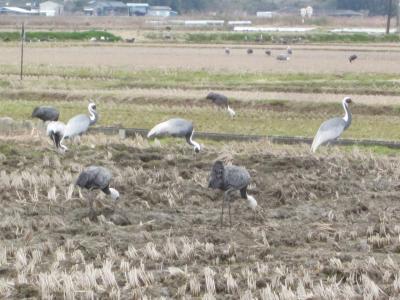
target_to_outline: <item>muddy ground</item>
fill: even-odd
[[[290,148],[273,146],[265,142],[208,146],[197,156],[181,141],[175,146],[157,146],[141,139],[124,141],[102,136],[85,138],[80,145],[72,145],[69,153],[62,155],[55,153],[45,139],[23,135],[0,138],[0,197],[2,218],[0,222],[0,297],[18,298],[29,297],[125,299],[139,298],[158,299],[185,298],[226,299],[300,299],[366,299],[396,297],[400,289],[398,267],[400,262],[399,173],[399,160],[395,157],[377,157],[354,150],[350,153],[339,148],[323,149],[319,155],[309,155],[307,147],[295,146]],[[240,198],[232,204],[233,225],[230,229],[227,215],[223,227],[220,223],[222,193],[207,188],[207,178],[213,161],[218,159],[247,167],[253,179],[249,192],[260,204],[255,216]],[[122,196],[114,212],[112,201],[97,193],[97,220],[89,221],[85,191],[81,195],[71,185],[83,167],[92,164],[107,166],[114,175],[113,186],[119,190]]]

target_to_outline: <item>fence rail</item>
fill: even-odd
[[[275,136],[253,135],[232,134],[226,133],[195,132],[194,137],[214,140],[219,141],[255,141],[265,139],[273,143],[280,144],[311,144],[313,139],[308,137],[288,136]],[[390,148],[400,149],[400,141],[369,140],[365,139],[339,139],[331,143],[337,145],[350,145],[373,146],[382,146]],[[146,136],[148,129],[134,128],[106,127],[92,127],[89,131],[111,135],[119,135],[125,137],[133,137],[137,135]]]

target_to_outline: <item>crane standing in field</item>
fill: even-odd
[[[333,118],[326,121],[322,123],[317,133],[314,138],[311,148],[312,152],[315,152],[320,145],[336,140],[351,124],[352,120],[352,115],[349,106],[352,101],[350,97],[346,97],[342,100],[342,104],[345,111],[345,116],[341,118],[339,117]]]
[[[38,118],[42,120],[43,122],[50,121],[58,121],[59,117],[60,114],[58,110],[53,107],[49,106],[39,106],[34,109],[31,116],[34,118]]]
[[[217,93],[211,92],[205,98],[211,100],[214,104],[220,107],[226,108],[229,114],[232,118],[234,118],[236,114],[234,110],[229,106],[228,99],[225,95]]]
[[[64,135],[66,126],[63,122],[57,121],[51,121],[47,126],[47,134],[53,142],[56,149],[63,152],[67,150],[66,146],[61,144],[61,140]]]
[[[59,112],[56,108],[49,106],[37,106],[39,107],[35,107],[31,115],[32,118],[37,118],[41,120],[45,123],[49,121],[58,121],[60,113]],[[35,128],[33,128],[31,134],[33,134],[35,130]]]
[[[73,138],[77,136],[81,135],[87,131],[90,126],[95,124],[98,120],[98,116],[95,103],[91,102],[88,106],[89,116],[84,114],[77,115],[70,119],[66,125],[63,136],[59,144],[66,150],[69,149],[61,143],[67,138]]]
[[[231,217],[231,194],[239,189],[241,198],[248,200],[248,205],[251,209],[255,210],[257,206],[257,202],[253,196],[247,194],[247,188],[250,182],[250,176],[248,172],[245,168],[233,165],[229,166],[224,166],[222,161],[216,161],[213,166],[210,176],[209,183],[209,188],[224,190],[224,198],[222,203],[221,218],[221,227],[223,223],[223,217],[224,207],[227,201],[228,202],[229,218],[230,226],[232,226]]]
[[[359,57],[355,54],[351,55],[350,54],[349,58],[348,58],[350,63],[351,63],[357,59]]]
[[[89,192],[89,197],[88,195],[90,213],[89,214],[90,219],[93,219],[95,216],[95,212],[93,207],[94,199],[93,195],[90,194],[94,190],[100,190],[110,197],[115,201],[119,200],[120,194],[116,189],[109,187],[112,177],[111,172],[106,168],[99,166],[89,166],[81,172],[75,184],[81,188],[87,189]]]
[[[201,145],[193,140],[193,136],[194,130],[192,122],[184,119],[174,118],[161,123],[160,123],[151,129],[148,133],[147,137],[150,138],[161,136],[168,135],[175,137],[184,137],[189,145],[193,146],[194,150],[197,154],[201,149]]]

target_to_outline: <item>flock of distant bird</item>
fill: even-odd
[[[62,143],[67,139],[73,139],[87,132],[90,126],[95,124],[98,119],[98,115],[96,105],[91,101],[88,106],[89,115],[84,114],[80,114],[73,117],[65,124],[59,121],[59,111],[53,107],[45,106],[36,107],[31,116],[38,118],[47,123],[47,134],[54,144],[55,148],[63,154],[69,148]],[[216,161],[213,165],[209,180],[209,188],[220,189],[224,191],[224,199],[222,204],[221,217],[221,225],[223,220],[223,213],[225,204],[228,203],[229,207],[229,219],[231,224],[230,206],[232,193],[239,190],[242,198],[247,200],[249,207],[255,210],[257,206],[257,202],[254,197],[247,194],[247,188],[250,182],[250,176],[248,172],[245,168],[236,166],[224,166],[221,161]],[[320,145],[334,141],[350,126],[352,119],[352,115],[349,106],[353,101],[347,96],[342,102],[345,113],[344,117],[339,117],[330,119],[322,123],[314,138],[311,149],[314,153]],[[110,188],[110,184],[112,177],[111,172],[106,168],[99,166],[89,166],[81,172],[76,182],[77,187],[88,189],[90,191],[99,189],[116,201],[119,199],[119,193],[116,189]],[[194,127],[192,122],[181,118],[173,118],[158,124],[149,131],[147,137],[152,138],[166,135],[185,138],[188,144],[191,145],[196,153],[200,152],[202,148],[200,144],[193,140]],[[224,95],[217,93],[211,92],[205,97],[219,107],[225,108],[233,119],[237,113],[229,106],[228,98]],[[94,198],[89,195],[90,218],[94,217],[95,213],[93,207]]]
[[[286,52],[287,53],[282,53],[277,55],[276,58],[277,60],[282,61],[286,61],[290,60],[291,56],[293,53],[292,47],[288,46]],[[359,57],[355,54],[353,54],[348,57],[349,62],[351,63]],[[272,50],[270,49],[265,49],[265,51],[264,51],[266,55],[271,56],[272,54]],[[246,51],[246,53],[250,55],[254,53],[254,51],[252,48],[248,48]],[[226,55],[230,55],[231,53],[231,49],[228,47],[225,48],[225,53]]]
[[[281,54],[277,55],[276,59],[281,61],[285,61],[290,60],[290,58],[293,52],[291,48],[291,47],[288,46],[286,52],[286,53]],[[248,48],[246,51],[246,53],[250,55],[254,53],[254,51],[252,48]],[[231,52],[230,48],[226,47],[225,50],[225,54],[230,56]],[[266,55],[271,56],[272,54],[272,50],[268,49],[266,49],[265,52]]]

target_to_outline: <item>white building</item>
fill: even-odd
[[[50,1],[46,1],[41,3],[40,3],[39,7],[40,13],[41,15],[50,16],[57,16],[62,15],[64,10],[64,6],[63,5],[56,2]]]

